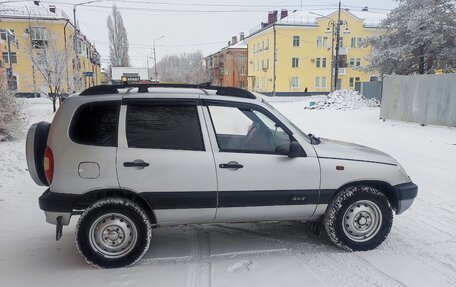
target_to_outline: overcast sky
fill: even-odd
[[[267,12],[271,10],[285,8],[291,11],[297,9],[309,9],[313,10],[322,9],[337,9],[337,1],[325,0],[264,0],[260,1],[248,0],[148,0],[117,0],[117,5],[122,15],[128,34],[130,46],[129,53],[132,66],[141,67],[146,67],[147,57],[152,55],[151,51],[153,40],[163,35],[165,37],[157,41],[156,50],[158,60],[166,54],[176,54],[201,50],[205,56],[225,46],[232,36],[244,31],[247,36],[250,30],[261,22],[267,20]],[[106,23],[112,2],[108,1],[77,7],[77,17],[81,29],[96,46],[102,57],[105,67],[109,56],[107,27]],[[388,12],[380,9],[393,9],[398,5],[396,1],[390,0],[371,0],[367,1],[355,0],[347,0],[342,2],[342,6],[346,6],[352,9],[361,9],[356,7],[368,6],[372,12],[375,7],[380,12]],[[72,18],[72,0],[43,0],[47,4],[55,4],[58,8],[62,8]],[[85,0],[78,0],[73,3],[85,2]]]

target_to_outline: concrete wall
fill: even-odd
[[[380,118],[414,122],[422,124],[432,124],[456,127],[456,74],[441,74],[437,75],[390,76],[383,79],[383,95]]]

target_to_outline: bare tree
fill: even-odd
[[[112,7],[112,14],[108,16],[107,23],[108,30],[109,36],[110,62],[113,67],[125,66],[129,66],[129,57],[128,52],[129,44],[127,34],[123,21],[123,19],[115,4]]]
[[[53,104],[53,111],[56,112],[56,103],[59,98],[66,87],[69,90],[79,90],[78,83],[80,82],[75,78],[70,78],[68,74],[68,63],[69,59],[73,59],[74,53],[69,40],[67,45],[57,42],[57,37],[44,28],[45,38],[47,40],[36,40],[30,39],[30,43],[25,48],[31,59],[33,66],[44,81],[46,85],[46,91],[41,91],[51,99]]]
[[[167,55],[157,64],[157,68],[159,76],[159,80],[162,82],[189,83],[201,83],[207,81],[205,70],[203,64],[203,56],[200,50],[193,53],[184,53],[180,55]]]

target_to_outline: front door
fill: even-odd
[[[216,217],[216,222],[275,220],[304,220],[313,215],[318,201],[320,176],[317,157],[307,157],[303,149],[302,156],[295,158],[288,158],[288,150],[291,142],[294,138],[290,130],[286,127],[266,109],[258,106],[241,104],[241,106],[211,103],[204,107],[206,121],[212,123],[212,128],[208,123],[217,171],[218,187],[218,205]]]
[[[159,224],[201,223],[210,222],[214,220],[216,210],[217,192],[215,169],[212,151],[210,146],[206,127],[201,125],[204,121],[198,102],[173,100],[168,102],[149,100],[129,100],[126,105],[122,105],[121,110],[119,129],[119,145],[117,155],[117,168],[120,187],[129,190],[139,193],[148,201],[152,208]]]

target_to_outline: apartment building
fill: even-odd
[[[75,25],[64,12],[53,5],[44,7],[41,3],[40,6],[7,7],[3,6],[0,12],[0,41],[2,61],[10,74],[8,78],[9,86],[18,95],[26,96],[42,94],[47,94],[53,90],[52,85],[60,85],[61,93],[70,93],[101,83],[100,55],[84,34],[79,31],[75,40]],[[59,74],[60,81],[49,82],[48,78],[42,75],[46,72],[46,66],[54,66],[47,70]],[[76,42],[77,54],[73,47]]]
[[[253,29],[245,40],[248,47],[248,89],[268,94],[285,95],[297,95],[306,92],[329,92],[334,71],[335,37],[335,24],[338,18],[338,11],[297,11],[289,14],[287,10],[269,12],[268,21]],[[363,71],[362,67],[366,65],[371,51],[371,47],[365,46],[364,41],[367,37],[385,32],[378,28],[380,22],[386,15],[370,12],[367,7],[361,11],[341,10],[340,44],[338,79],[337,88],[344,89],[354,89],[357,82],[374,80],[378,79],[378,74]]]
[[[205,63],[207,76],[212,85],[223,86],[230,86],[242,88],[247,88],[247,67],[248,69],[247,60],[247,44],[244,40],[244,33],[240,33],[240,37],[238,42],[237,36],[233,36],[227,46],[205,58]]]

